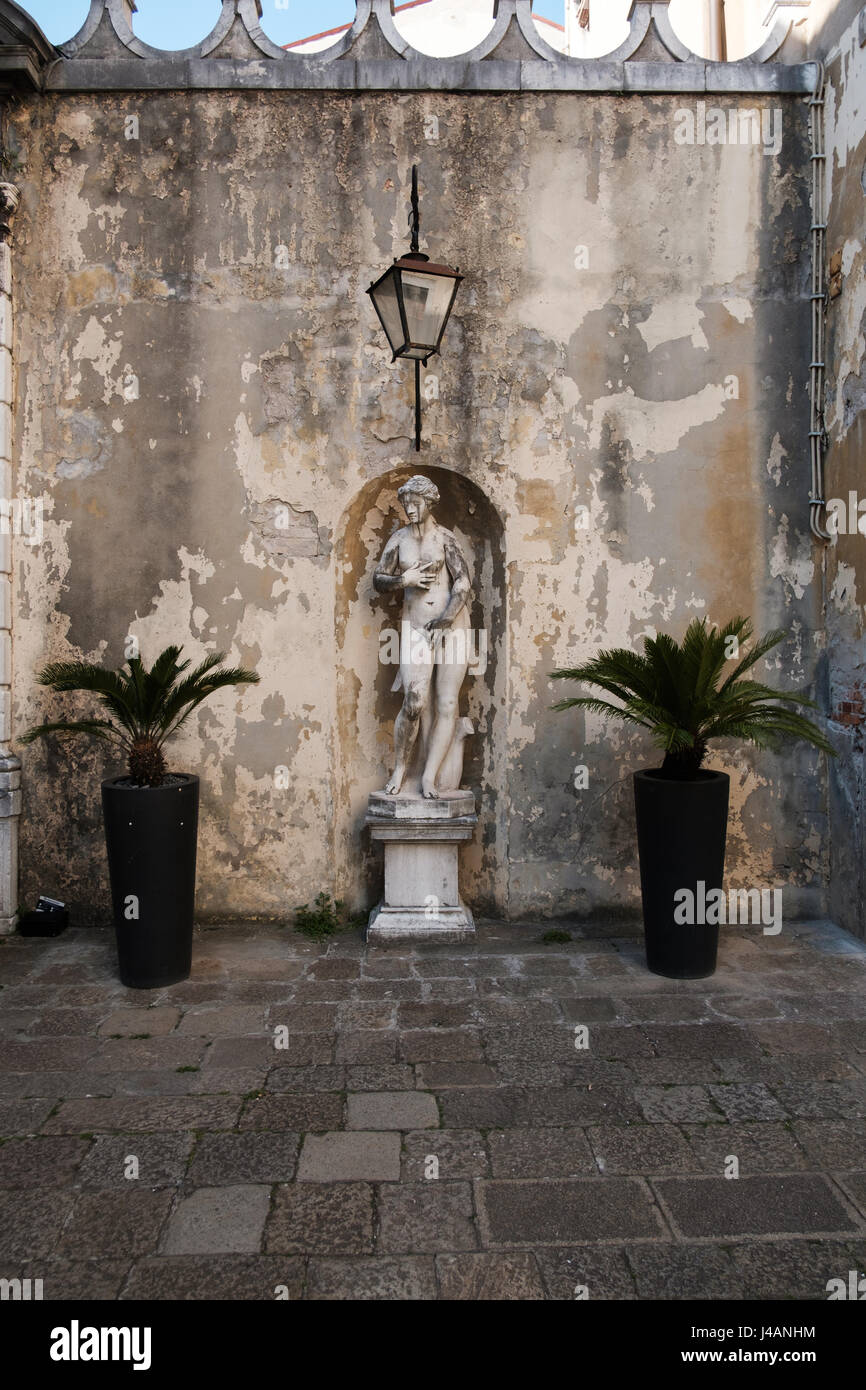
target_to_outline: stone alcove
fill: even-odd
[[[415,461],[367,482],[344,514],[336,548],[336,612],[337,723],[334,751],[334,850],[337,891],[354,910],[373,906],[381,889],[381,854],[371,847],[364,826],[368,794],[383,787],[391,766],[394,720],[400,706],[400,695],[391,691],[396,669],[380,660],[380,635],[386,628],[399,632],[402,596],[380,596],[371,584],[375,565],[391,533],[406,522],[396,491],[416,472],[429,477],[441,492],[436,521],[454,532],[469,561],[473,588],[471,619],[480,649],[486,633],[486,670],[468,676],[461,691],[460,714],[471,719],[476,731],[466,744],[463,784],[476,794],[480,822],[473,842],[461,852],[462,894],[477,912],[505,911],[505,863],[504,774],[506,727],[506,579],[503,524],[493,504],[473,481],[455,472]]]

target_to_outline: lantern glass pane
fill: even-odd
[[[405,344],[405,337],[400,312],[396,283],[396,274],[392,272],[388,274],[373,292],[374,301],[383,323],[392,351],[397,354]]]
[[[449,276],[432,275],[404,269],[402,273],[403,299],[410,343],[431,352],[436,349],[452,300],[455,281]]]

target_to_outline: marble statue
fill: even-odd
[[[387,795],[398,796],[404,788],[420,736],[421,767],[420,790],[423,798],[436,800],[441,792],[458,788],[462,771],[464,740],[473,727],[468,720],[459,718],[459,694],[473,657],[469,613],[471,592],[468,563],[453,533],[437,523],[432,512],[439,501],[439,491],[430,479],[415,474],[397,491],[409,524],[396,531],[386,545],[372,580],[378,593],[403,592],[399,671],[392,690],[402,691],[403,701],[394,729],[395,768],[384,789]]]

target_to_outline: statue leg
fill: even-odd
[[[434,704],[435,716],[428,744],[426,760],[422,780],[422,795],[429,799],[437,799],[436,781],[440,768],[453,740],[458,710],[459,695],[468,667],[467,663],[456,664],[443,663],[437,670]]]
[[[385,788],[387,794],[396,796],[400,792],[409,767],[418,732],[423,710],[429,701],[431,671],[412,667],[407,670],[407,678],[404,682],[404,701],[396,720],[394,733],[395,761],[394,771]]]
[[[422,768],[426,760],[427,750],[429,746],[434,717],[433,705],[432,699],[428,697],[422,710],[420,723],[421,757]]]

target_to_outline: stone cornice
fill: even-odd
[[[814,65],[772,62],[790,30],[790,21],[781,20],[761,50],[742,62],[714,63],[690,52],[677,37],[669,21],[668,0],[632,0],[629,35],[616,51],[594,60],[562,55],[547,44],[532,20],[532,0],[492,0],[492,30],[480,44],[460,57],[434,58],[416,51],[399,33],[393,19],[394,0],[358,0],[353,26],[328,50],[303,55],[280,48],[261,31],[261,0],[223,0],[222,11],[211,34],[193,47],[177,51],[154,49],[136,37],[132,29],[132,0],[91,0],[91,10],[79,33],[59,48],[61,60],[51,67],[44,86],[55,91],[218,89],[330,90],[334,91],[585,92],[795,93],[810,91],[814,84]]]
[[[49,42],[36,23],[12,0],[0,0],[0,93],[25,89],[40,89],[43,85],[46,72],[60,56],[58,50]]]

